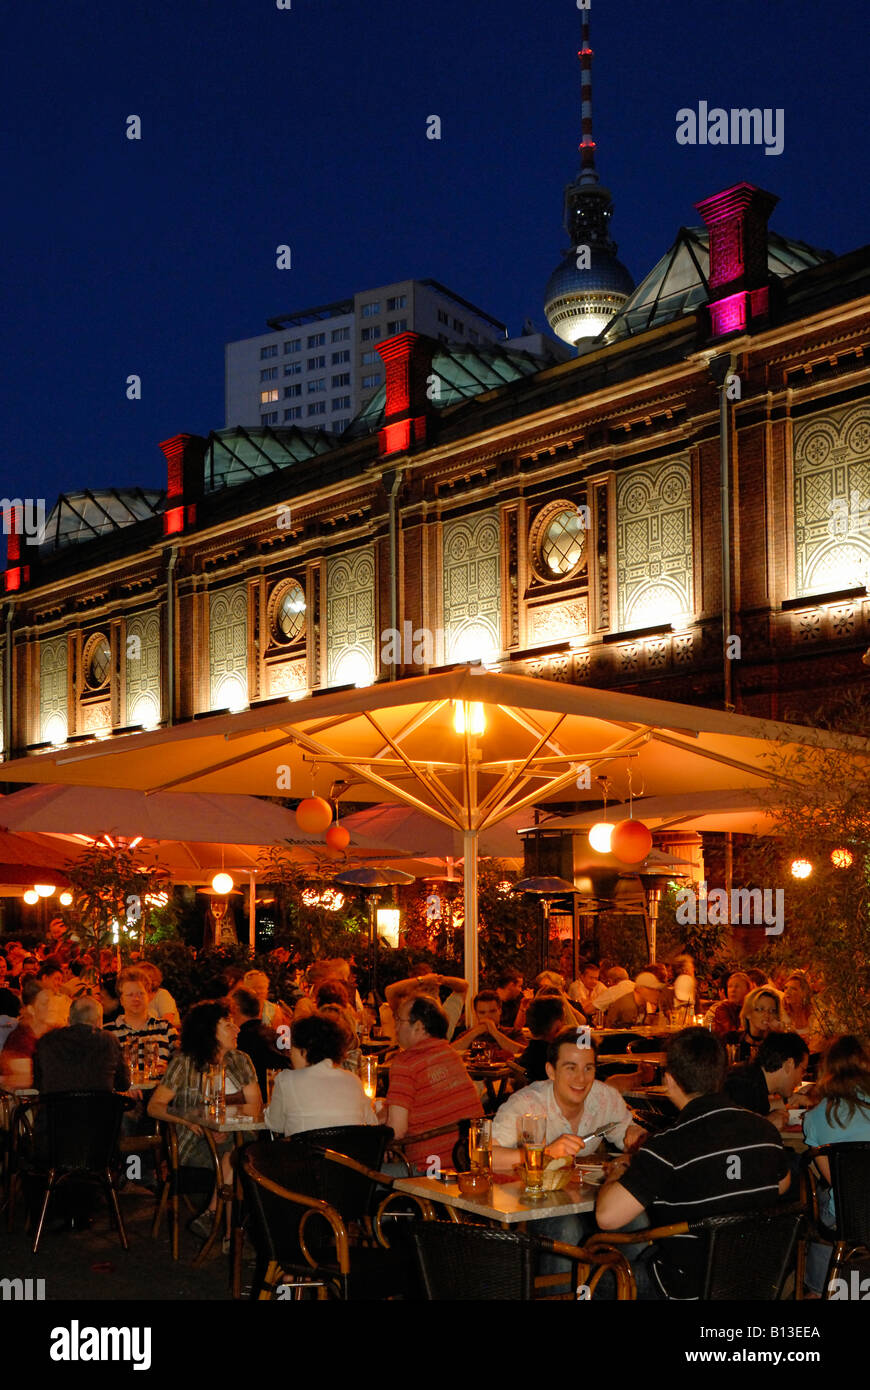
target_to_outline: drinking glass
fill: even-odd
[[[266,1078],[267,1104],[271,1104],[273,1091],[275,1080],[280,1073],[280,1069],[267,1069],[266,1074]]]
[[[208,1069],[203,1078],[203,1095],[206,1112],[209,1117],[221,1122],[225,1119],[225,1086],[223,1069],[216,1066]]]
[[[362,1083],[362,1087],[369,1099],[373,1101],[378,1092],[378,1057],[361,1056],[359,1060],[359,1078]]]
[[[142,1062],[140,1045],[138,1039],[130,1038],[126,1041],[129,1049],[129,1066],[131,1078],[131,1085],[135,1085],[143,1079],[142,1072]]]
[[[471,1121],[469,1131],[469,1144],[470,1170],[490,1177],[492,1170],[492,1118],[479,1118]]]
[[[522,1116],[518,1122],[519,1143],[523,1151],[525,1182],[524,1195],[531,1197],[539,1197],[543,1195],[544,1152],[546,1140],[546,1116],[528,1113]]]
[[[158,1072],[159,1060],[159,1046],[157,1041],[153,1039],[145,1041],[144,1048],[145,1070],[145,1080],[151,1080],[155,1078]]]

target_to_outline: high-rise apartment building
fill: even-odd
[[[269,333],[228,343],[225,350],[225,410],[227,427],[299,427],[341,433],[384,383],[384,365],[377,351],[378,343],[406,331],[419,332],[444,343],[485,344],[505,341],[505,325],[432,279],[402,281],[358,293],[349,298],[268,320]]]

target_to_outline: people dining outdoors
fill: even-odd
[[[652,1227],[772,1205],[791,1183],[780,1135],[767,1120],[733,1104],[721,1091],[727,1065],[723,1042],[703,1028],[692,1027],[671,1035],[666,1046],[665,1082],[668,1095],[680,1114],[672,1127],[648,1138],[624,1168],[612,1167],[599,1192],[594,1215],[602,1231],[615,1231],[645,1214]],[[633,1263],[639,1297],[697,1299],[700,1290],[702,1245],[695,1237],[664,1240],[658,1248],[650,1247]],[[730,1165],[723,1163],[723,1154],[738,1160]]]
[[[256,996],[260,1004],[260,1018],[266,1027],[275,1029],[282,1024],[289,1024],[291,1020],[286,1010],[279,1003],[269,1000],[270,983],[269,978],[263,970],[249,970],[242,977],[243,986]]]
[[[580,960],[578,976],[568,988],[568,999],[578,1004],[582,1012],[588,1016],[596,998],[603,993],[605,987],[601,981],[599,964],[589,960]]]
[[[782,995],[783,1026],[800,1035],[807,1043],[810,1053],[818,1052],[824,1044],[824,1032],[814,1005],[813,995],[809,980],[803,971],[795,971],[787,976]]]
[[[660,977],[646,969],[636,975],[631,989],[622,993],[607,1009],[606,1018],[606,1026],[610,1028],[641,1026],[654,1022],[659,1012],[662,991],[665,987]]]
[[[723,1038],[729,1032],[739,1031],[740,1023],[740,1012],[744,999],[753,987],[748,975],[742,971],[735,971],[728,974],[725,999],[721,999],[711,1006],[704,1018],[704,1026],[710,1027],[716,1035]]]
[[[64,996],[43,988],[36,978],[24,981],[22,988],[22,1005],[17,1026],[7,1036],[0,1058],[0,1083],[9,1089],[33,1087],[33,1058],[38,1040],[52,1029],[65,1027],[71,1002]]]
[[[502,1006],[501,1017],[501,1025],[504,1030],[509,1032],[515,1027],[518,1013],[525,997],[532,998],[533,991],[524,991],[524,978],[522,972],[515,968],[508,968],[503,970],[496,976],[494,988]]]
[[[227,1110],[237,1106],[238,1113],[260,1118],[262,1102],[255,1072],[249,1057],[236,1049],[238,1028],[225,1001],[205,1001],[192,1006],[183,1020],[179,1051],[170,1059],[165,1075],[148,1102],[147,1113],[151,1118],[172,1121],[178,1125],[178,1152],[180,1165],[201,1168],[211,1167],[211,1153],[201,1128],[189,1115],[203,1105],[205,1075],[212,1069],[219,1069],[223,1076]],[[214,1190],[207,1206],[188,1226],[194,1235],[207,1240],[212,1228],[210,1216],[216,1210],[217,1194]],[[229,1158],[233,1143],[232,1135],[215,1134],[215,1142],[220,1154],[223,1179],[228,1186],[233,1182]]]
[[[803,1080],[809,1058],[807,1045],[798,1034],[786,1032],[770,1032],[761,1043],[752,1061],[732,1067],[725,1076],[723,1091],[736,1105],[768,1118],[779,1130],[788,1122],[787,1104]]]
[[[726,1048],[736,1049],[735,1061],[743,1062],[753,1060],[761,1044],[770,1031],[779,1031],[783,1026],[782,998],[778,991],[770,985],[763,985],[752,990],[745,996],[740,1012],[738,1028],[726,1034],[723,1039]]]
[[[524,1069],[528,1083],[546,1081],[549,1046],[552,1039],[566,1027],[561,996],[538,995],[530,1002],[526,1015],[526,1025],[531,1037],[526,1047],[517,1058],[517,1064]]]
[[[130,1073],[116,1038],[102,1028],[102,1008],[98,1000],[89,995],[71,1002],[68,1026],[50,1029],[37,1040],[33,1057],[34,1086],[41,1092],[50,1093],[74,1091],[126,1091],[130,1085]]]
[[[292,1067],[288,1049],[278,1050],[276,1032],[266,1027],[260,1019],[260,1003],[256,996],[242,985],[238,985],[227,998],[234,1021],[238,1027],[237,1049],[248,1055],[254,1067],[263,1101],[267,1099],[267,1074],[269,1070],[283,1070]]]
[[[315,1014],[294,1023],[290,1053],[291,1070],[284,1070],[275,1079],[271,1101],[265,1111],[266,1122],[273,1133],[288,1136],[309,1130],[346,1125],[372,1125],[378,1122],[372,1103],[366,1095],[359,1077],[341,1067],[351,1042],[348,1029],[337,1019]]]
[[[447,1040],[451,1039],[462,1016],[469,987],[468,983],[463,977],[451,977],[430,973],[401,980],[388,985],[385,990],[387,1013],[382,1010],[381,1015],[385,1030],[392,1041],[398,1042],[397,1013],[402,1000],[419,995],[428,995],[441,1007],[448,1021]],[[440,993],[443,988],[447,992],[443,1004]]]
[[[444,1009],[430,995],[402,993],[395,1006],[395,1025],[400,1052],[392,1057],[387,1101],[387,1121],[399,1141],[461,1120],[482,1117],[483,1109],[478,1093],[459,1056],[448,1043],[449,1019]],[[452,1151],[459,1132],[454,1129],[445,1134],[407,1145],[405,1155],[412,1169],[426,1171],[435,1162],[446,1168],[452,1166]]]
[[[162,986],[162,971],[152,962],[138,961],[135,968],[144,976],[149,995],[149,1014],[159,1019],[165,1019],[176,1029],[180,1029],[181,1023],[177,1004],[170,992]]]
[[[129,1043],[137,1048],[139,1068],[145,1068],[145,1043],[156,1042],[161,1069],[165,1069],[178,1044],[178,1032],[167,1019],[155,1017],[150,1011],[150,992],[146,978],[137,967],[129,967],[121,972],[117,981],[117,993],[122,1011],[110,1022],[104,1024],[105,1029],[112,1033],[122,1045]]]
[[[482,990],[472,1000],[473,1025],[452,1042],[452,1047],[469,1061],[503,1062],[516,1058],[522,1050],[522,1046],[500,1030],[502,1005],[496,990]]]

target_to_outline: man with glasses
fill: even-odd
[[[483,1116],[481,1101],[459,1055],[447,1042],[449,1020],[440,1005],[428,995],[404,996],[396,1006],[395,1021],[400,1050],[391,1061],[387,1121],[399,1140],[468,1118]],[[452,1149],[458,1137],[458,1129],[453,1129],[444,1134],[406,1146],[406,1157],[415,1170],[434,1177],[436,1168],[452,1167]]]

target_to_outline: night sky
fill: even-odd
[[[265,319],[403,277],[435,277],[519,331],[527,315],[543,327],[542,288],[566,245],[560,217],[563,187],[578,169],[580,13],[574,0],[293,0],[289,12],[267,0],[19,0],[4,10],[0,122],[4,217],[0,391],[5,439],[0,493],[46,498],[85,487],[166,485],[160,439],[223,427],[223,343],[265,331]],[[592,0],[594,113],[599,173],[614,195],[613,235],[635,280],[646,274],[682,226],[698,223],[693,202],[743,178],[780,196],[771,227],[840,253],[866,243],[867,54],[865,0],[733,0],[726,6],[699,0]],[[675,112],[703,100],[712,105],[784,108],[785,152],[766,157],[763,147],[679,146]],[[277,244],[292,245],[293,270],[275,268]],[[142,376],[142,401],[125,399],[128,374]],[[429,114],[442,117],[442,141],[425,139]],[[125,138],[129,114],[142,117],[142,141]]]

